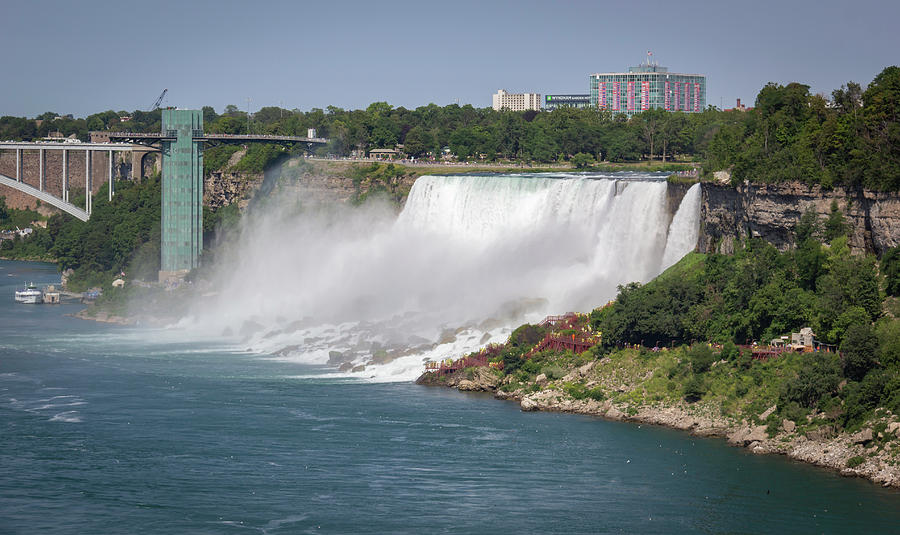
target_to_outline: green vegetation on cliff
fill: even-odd
[[[575,400],[607,400],[633,409],[644,406],[700,403],[726,417],[768,425],[772,433],[787,419],[803,433],[827,425],[832,430],[854,431],[886,410],[900,415],[900,308],[895,297],[900,266],[900,249],[892,249],[878,262],[874,257],[851,255],[842,233],[828,234],[841,228],[839,216],[823,225],[808,213],[800,227],[800,247],[784,253],[759,240],[749,240],[733,255],[691,253],[647,285],[633,283],[622,287],[616,300],[556,332],[558,328],[524,325],[515,330],[493,360],[504,365],[501,392],[529,395],[550,385]],[[810,326],[824,345],[814,353],[781,353],[764,361],[752,358],[751,342],[768,345],[768,340],[799,331]],[[580,333],[602,336],[602,342],[577,355],[570,351],[533,350],[550,331],[558,338]],[[816,236],[830,236],[831,242],[821,243]],[[759,415],[773,405],[774,409],[759,419]]]

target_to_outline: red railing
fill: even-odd
[[[812,353],[816,352],[827,353],[833,353],[832,347],[825,344],[819,344],[818,346],[812,347],[807,346],[802,348],[797,348],[789,346],[769,346],[747,345],[739,345],[740,349],[750,350],[753,359],[764,361],[770,358],[775,358],[785,353]]]
[[[572,351],[577,354],[583,352],[600,343],[600,337],[583,330],[579,325],[581,317],[574,313],[569,313],[559,316],[549,316],[539,323],[538,326],[550,327],[557,331],[572,330],[577,331],[569,334],[561,334],[557,332],[550,332],[525,355],[526,359],[542,351],[549,349],[556,351]]]
[[[585,316],[580,317],[575,313],[569,313],[562,315],[548,316],[537,325],[541,327],[549,327],[553,329],[524,356],[525,360],[542,351],[549,349],[556,351],[572,351],[577,354],[583,352],[600,343],[600,337],[583,329],[580,325]],[[505,345],[491,344],[477,352],[456,360],[449,359],[439,362],[426,362],[426,371],[442,374],[448,374],[464,368],[489,366],[499,369],[503,369],[503,361],[490,362],[500,355]],[[558,331],[574,330],[574,333],[562,334]]]
[[[564,322],[568,324],[573,324],[577,319],[577,315],[571,312],[563,315],[548,316],[537,325],[541,327],[546,327],[548,326],[553,327],[559,324]]]
[[[435,372],[441,374],[448,374],[458,370],[470,367],[479,367],[490,366],[499,369],[503,369],[503,362],[489,362],[498,356],[504,347],[498,344],[490,344],[476,353],[471,354],[465,357],[455,360],[449,359],[439,362],[430,362],[426,363],[426,371]]]
[[[556,351],[561,351],[570,350],[577,354],[584,352],[600,342],[599,338],[587,333],[580,332],[568,335],[561,335],[549,333],[525,355],[526,359],[542,351],[549,349]]]

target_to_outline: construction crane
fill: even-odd
[[[167,88],[162,91],[162,92],[157,99],[153,105],[150,110],[151,112],[156,110],[159,109],[163,101],[165,96],[167,93],[168,89]]]

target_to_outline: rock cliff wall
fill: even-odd
[[[830,214],[832,201],[836,201],[850,227],[849,245],[856,252],[872,252],[880,254],[886,249],[900,245],[900,194],[836,188],[831,190],[799,183],[761,184],[749,184],[736,187],[704,182],[701,209],[701,224],[698,248],[701,252],[713,252],[732,253],[735,243],[749,237],[761,238],[783,251],[795,245],[794,229],[804,211],[811,205],[823,221]]]

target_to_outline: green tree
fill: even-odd
[[[847,329],[841,344],[841,351],[843,355],[843,367],[844,375],[853,380],[860,381],[876,364],[876,352],[878,348],[878,341],[870,325],[856,323]]]
[[[690,361],[693,372],[698,374],[707,372],[716,360],[715,356],[711,348],[706,344],[701,343],[692,347],[688,353],[688,357]]]
[[[802,361],[796,377],[791,380],[786,381],[779,395],[779,405],[784,407],[793,402],[798,404],[802,407],[809,408],[816,407],[823,398],[837,392],[838,385],[841,380],[840,367],[836,356],[832,354],[819,354],[811,355],[807,354],[799,357]]]
[[[578,169],[582,169],[587,168],[591,166],[595,163],[594,157],[592,155],[580,152],[572,157],[570,161],[574,167]]]
[[[866,174],[867,182],[874,187],[894,191],[900,190],[900,67],[892,66],[883,70],[869,85],[863,95],[863,113],[867,135],[866,143],[867,153],[865,159],[868,168]]]
[[[878,339],[878,357],[881,363],[885,366],[896,370],[900,365],[900,320],[884,318],[877,323],[876,328],[876,335]]]
[[[885,279],[885,291],[888,295],[895,296],[900,296],[900,247],[894,247],[886,251],[882,257],[880,262],[881,272]]]
[[[824,237],[827,242],[830,242],[836,238],[847,234],[848,226],[843,215],[843,214],[839,208],[836,200],[832,200],[829,215],[824,224]]]
[[[408,154],[415,157],[421,157],[434,146],[434,141],[430,133],[422,125],[417,125],[408,132],[404,141],[404,151]]]

